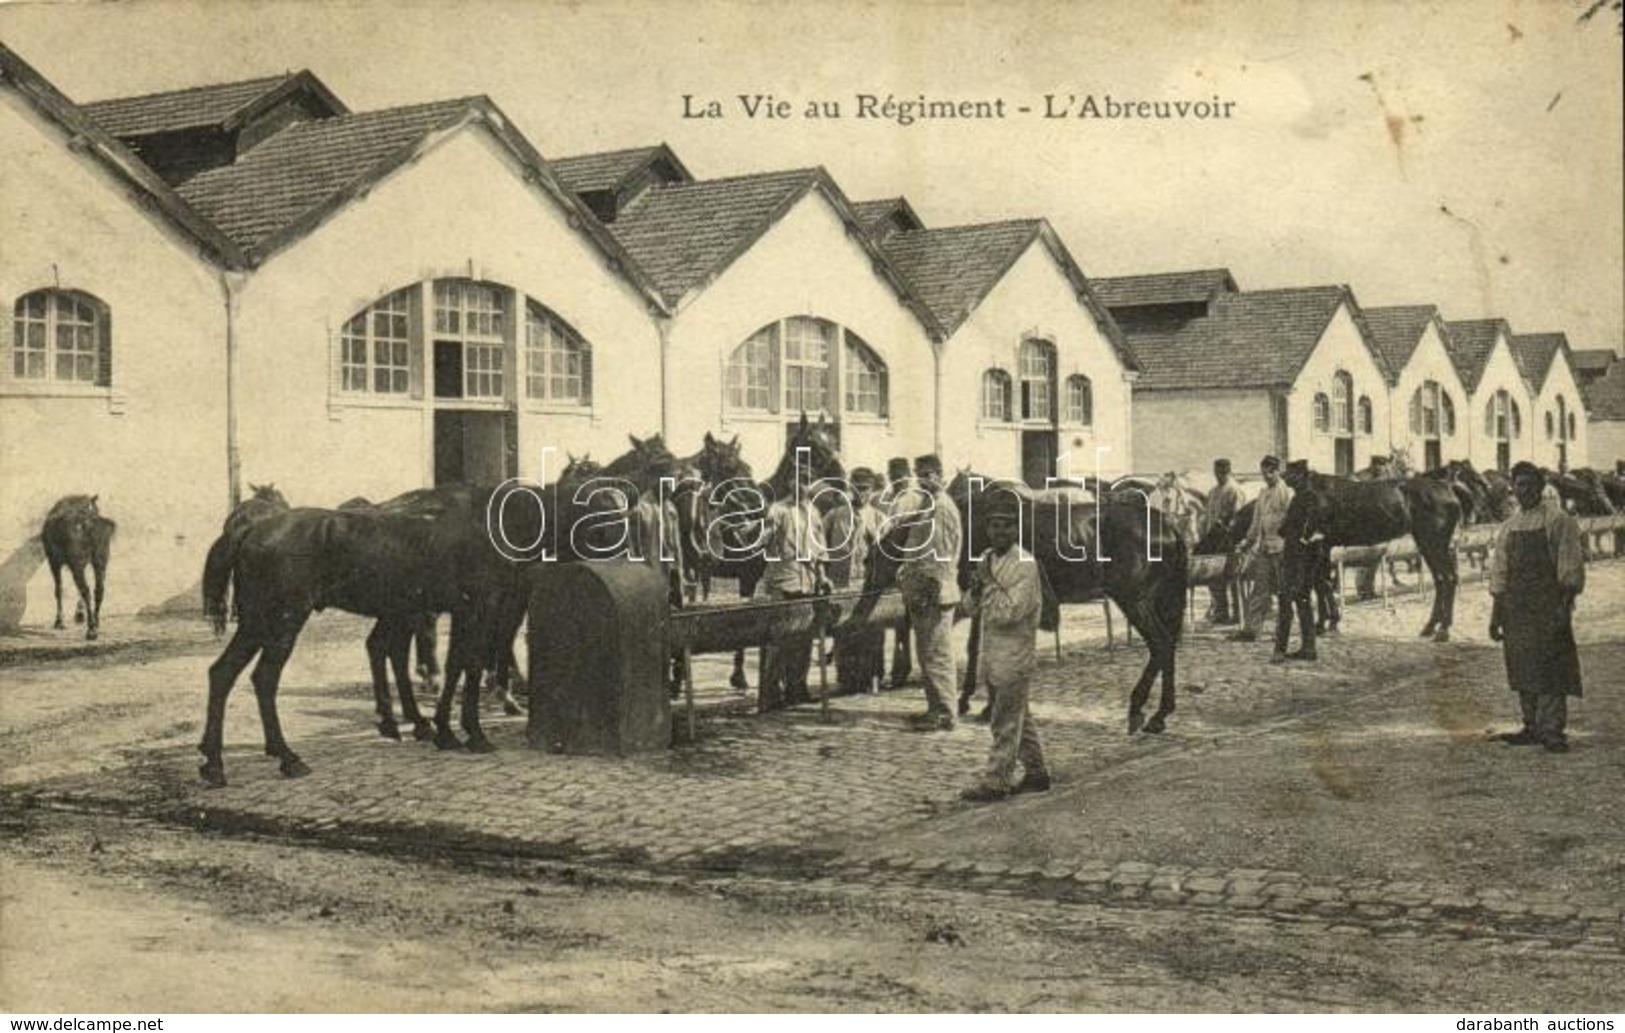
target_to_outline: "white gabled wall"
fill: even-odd
[[[1200,391],[1140,391],[1133,400],[1134,450],[1139,473],[1179,472],[1206,475],[1216,458],[1230,458],[1235,472],[1255,471],[1261,458],[1276,451],[1269,391],[1262,389]]]
[[[1537,462],[1551,470],[1559,467],[1560,442],[1556,426],[1559,397],[1565,402],[1564,412],[1575,415],[1576,437],[1568,442],[1567,467],[1573,469],[1588,466],[1587,454],[1588,422],[1581,393],[1566,356],[1560,350],[1554,357],[1544,383],[1534,399],[1533,407],[1538,413],[1534,427],[1533,448]],[[1548,435],[1546,429],[1547,413],[1552,415],[1554,426],[1553,433]]]
[[[1497,391],[1505,389],[1520,409],[1520,431],[1510,442],[1510,463],[1534,458],[1535,432],[1543,430],[1537,426],[1539,419],[1533,399],[1512,355],[1505,335],[1497,330],[1497,338],[1486,360],[1483,374],[1471,398],[1471,462],[1480,470],[1496,469],[1496,443],[1487,433],[1486,408]]]
[[[1589,423],[1585,430],[1588,465],[1594,464],[1597,469],[1607,471],[1615,469],[1615,464],[1625,460],[1625,420],[1609,420],[1594,419],[1584,422]]]
[[[1335,447],[1333,434],[1314,430],[1313,397],[1321,391],[1332,397],[1334,375],[1340,370],[1350,373],[1358,423],[1358,398],[1369,397],[1373,408],[1372,434],[1354,433],[1354,468],[1365,468],[1373,455],[1387,457],[1391,453],[1390,424],[1390,397],[1388,385],[1344,302],[1340,304],[1298,375],[1288,399],[1288,455],[1282,459],[1306,459],[1313,470],[1329,473],[1335,471]]]
[[[602,250],[569,224],[566,211],[523,179],[522,171],[492,134],[471,125],[445,139],[259,268],[242,292],[239,319],[242,397],[240,415],[244,481],[275,480],[295,504],[334,505],[356,494],[378,499],[428,484],[432,476],[433,408],[420,398],[373,404],[337,393],[338,339],[344,323],[359,311],[397,289],[441,277],[469,277],[502,285],[540,302],[574,327],[593,349],[593,405],[590,411],[550,412],[524,398],[524,323],[519,313],[515,364],[506,369],[510,398],[518,398],[520,474],[540,478],[544,448],[551,448],[546,479],[555,479],[569,452],[606,462],[627,450],[626,432],[659,429],[659,338],[643,297],[610,269]],[[424,369],[424,393],[432,395],[432,369]]]
[[[1443,462],[1470,458],[1470,408],[1466,391],[1440,336],[1436,322],[1429,321],[1416,348],[1399,376],[1390,399],[1390,424],[1393,449],[1406,452],[1413,469],[1421,470],[1423,462],[1423,443],[1413,432],[1410,418],[1411,400],[1419,388],[1429,380],[1436,381],[1453,404],[1455,415],[1454,434],[1440,434],[1441,456]]]
[[[197,243],[133,201],[128,187],[88,154],[70,149],[63,131],[39,115],[14,89],[0,87],[0,304],[0,505],[0,627],[15,621],[45,626],[54,618],[51,579],[33,539],[52,504],[66,494],[98,494],[101,512],[119,525],[112,549],[103,614],[128,613],[178,597],[194,606],[204,557],[227,509],[223,298],[214,268],[201,257]],[[112,389],[73,386],[41,392],[36,383],[12,381],[13,306],[20,295],[52,286],[94,294],[111,311]],[[70,615],[78,594],[64,571],[64,608]]]
[[[680,310],[671,325],[670,445],[679,455],[698,451],[706,431],[740,439],[743,456],[761,478],[775,467],[785,450],[786,425],[799,414],[730,413],[724,406],[724,365],[732,351],[765,325],[787,317],[808,316],[835,322],[856,334],[875,351],[888,368],[890,415],[886,420],[850,419],[842,423],[842,452],[846,467],[869,466],[882,472],[889,456],[914,456],[932,448],[933,348],[921,323],[885,278],[874,270],[874,261],[821,192],[808,193],[742,255]],[[648,394],[642,409],[657,422],[659,393]]]
[[[1079,299],[1064,270],[1040,240],[1035,238],[947,343],[944,352],[941,401],[943,462],[950,468],[969,467],[986,476],[1022,479],[1019,352],[1023,340],[1036,339],[1054,344],[1057,360],[1058,405],[1065,416],[1067,378],[1081,374],[1090,378],[1094,399],[1092,425],[1060,422],[1058,475],[1066,479],[1100,474],[1111,479],[1133,470],[1130,386],[1124,377],[1125,369],[1105,333]],[[997,367],[1009,373],[1015,386],[1015,420],[1005,425],[982,420],[982,377],[988,369]]]

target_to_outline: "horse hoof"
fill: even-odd
[[[1146,724],[1143,730],[1148,734],[1162,734],[1165,730],[1165,720],[1163,716],[1159,714],[1152,717]]]
[[[1436,630],[1435,625],[1431,624],[1427,624],[1419,634],[1419,637],[1427,638],[1433,636]]]
[[[462,744],[455,734],[449,731],[437,731],[433,740],[436,747],[441,750],[454,750],[462,748]]]
[[[747,677],[742,673],[736,672],[730,677],[729,686],[737,691],[742,692],[748,691],[750,687]]]
[[[280,765],[281,774],[285,778],[292,779],[304,777],[311,773],[311,769],[300,759],[290,756],[283,759]]]
[[[87,641],[96,641],[98,638],[98,632],[94,629],[89,629],[86,636]]]
[[[387,721],[380,721],[377,726],[381,737],[397,741],[401,741],[402,737],[398,726],[393,720]]]
[[[1128,731],[1130,735],[1137,734],[1145,724],[1145,720],[1142,713],[1138,712],[1131,712],[1128,721]]]
[[[202,780],[206,785],[212,788],[220,788],[225,787],[227,783],[222,764],[215,762],[204,763],[199,768],[199,773]]]
[[[471,736],[465,745],[469,752],[477,754],[487,754],[496,752],[497,748],[491,741],[482,735]]]
[[[432,724],[426,720],[420,720],[414,723],[414,739],[420,742],[429,740],[435,737],[435,732]]]
[[[59,618],[53,623],[53,628],[57,630],[61,630],[65,628],[64,622]]]
[[[1445,643],[1450,641],[1450,634],[1448,628],[1441,628],[1433,635],[1433,641],[1440,643]]]

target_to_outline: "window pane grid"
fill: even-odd
[[[1011,419],[1011,380],[1008,374],[1001,370],[989,370],[983,376],[983,400],[982,413],[985,420],[1007,422]]]
[[[41,290],[20,298],[14,307],[12,375],[18,379],[53,380],[62,382],[96,384],[98,379],[101,341],[105,331],[100,310],[91,301],[67,292]]]
[[[1069,422],[1086,426],[1092,424],[1092,384],[1086,376],[1075,375],[1068,378],[1065,417]]]
[[[534,307],[527,317],[527,394],[532,398],[563,404],[583,405],[588,401],[584,356],[586,345],[572,331]]]
[[[340,389],[349,392],[370,392],[378,394],[409,394],[411,389],[411,342],[410,319],[411,295],[415,288],[406,288],[382,299],[348,321],[341,332],[340,371]]]

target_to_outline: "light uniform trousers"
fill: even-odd
[[[952,623],[953,606],[933,605],[911,607],[910,619],[923,678],[929,711],[953,715],[957,698],[957,681],[956,666],[952,648]]]
[[[1519,693],[1524,726],[1536,735],[1542,743],[1564,739],[1567,716],[1567,696],[1559,694]]]
[[[1015,783],[1015,767],[1019,761],[1029,775],[1045,771],[1045,764],[1042,749],[1028,703],[1030,678],[1024,674],[1003,685],[989,684],[992,696],[992,706],[990,723],[993,739],[987,768],[983,775],[983,782],[992,787],[1010,789]]]
[[[1258,552],[1254,556],[1251,566],[1251,594],[1247,600],[1244,626],[1246,630],[1256,633],[1263,627],[1272,600],[1279,592],[1283,583],[1283,552]]]

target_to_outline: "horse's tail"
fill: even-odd
[[[223,533],[212,545],[207,556],[202,584],[203,608],[217,636],[225,633],[228,613],[226,598],[236,560],[236,539]]]
[[[1458,523],[1464,525],[1476,522],[1478,516],[1472,492],[1463,485],[1455,482],[1449,482],[1451,489],[1462,509],[1462,517]]]

